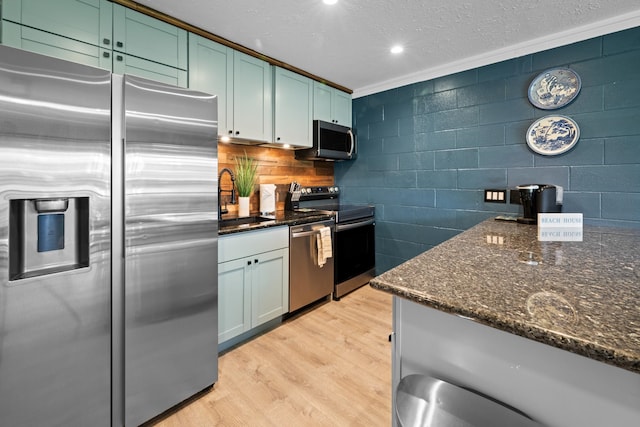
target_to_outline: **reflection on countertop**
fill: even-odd
[[[583,226],[582,241],[538,241],[537,226],[488,220],[370,281],[372,287],[490,326],[635,372],[640,373],[640,230]]]
[[[219,236],[248,231],[252,231],[279,226],[288,226],[326,220],[334,217],[330,214],[313,211],[298,212],[294,211],[277,211],[276,215],[267,217],[251,217],[243,218],[227,217],[225,215],[220,223],[219,232]]]

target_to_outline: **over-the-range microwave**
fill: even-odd
[[[347,160],[355,159],[357,154],[356,139],[355,135],[351,128],[340,125],[319,120],[313,120],[313,148],[296,150],[295,155],[296,159],[303,160],[322,160],[326,161]]]

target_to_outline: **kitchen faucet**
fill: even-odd
[[[220,221],[222,213],[223,214],[229,213],[228,212],[225,201],[225,206],[222,210],[222,202],[221,197],[223,192],[230,193],[230,204],[236,204],[235,187],[235,178],[233,172],[227,168],[223,168],[220,172],[218,180],[218,218]],[[229,174],[231,179],[232,186],[231,190],[225,190],[221,189],[221,178],[225,172]]]

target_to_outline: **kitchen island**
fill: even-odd
[[[539,241],[537,226],[488,220],[370,281],[371,287],[394,294],[394,390],[402,377],[412,373],[425,373],[484,393],[519,409],[547,425],[625,425],[625,421],[640,423],[640,230],[584,227],[580,241]]]

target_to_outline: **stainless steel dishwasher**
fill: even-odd
[[[289,299],[289,310],[292,312],[324,297],[331,295],[333,290],[334,268],[334,261],[333,257],[318,260],[318,241],[321,231],[325,227],[330,228],[331,244],[333,244],[335,225],[333,220],[324,221],[303,224],[290,227],[290,241],[289,252],[290,256]]]

